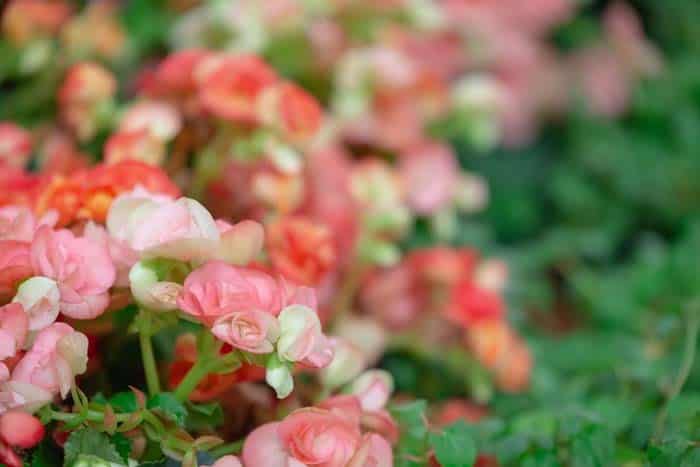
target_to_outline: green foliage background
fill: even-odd
[[[642,13],[646,31],[665,56],[665,73],[642,83],[635,91],[631,107],[623,119],[609,120],[587,114],[584,104],[564,120],[551,125],[534,146],[515,151],[498,150],[484,157],[460,146],[461,163],[488,178],[492,193],[489,208],[477,221],[466,220],[461,227],[461,242],[478,245],[509,260],[513,273],[509,295],[513,318],[518,322],[534,352],[536,364],[530,393],[515,397],[497,397],[492,404],[497,417],[473,428],[479,449],[496,454],[505,465],[565,466],[648,465],[700,465],[700,450],[697,445],[700,416],[700,365],[690,359],[696,351],[700,288],[700,3],[692,0],[640,0],[632,3]],[[557,32],[556,40],[568,46],[596,37],[591,24],[607,2],[591,2],[583,14]],[[683,363],[688,365],[689,375],[679,395],[674,394]]]

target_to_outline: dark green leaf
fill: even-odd
[[[459,421],[439,433],[430,433],[430,443],[437,459],[443,467],[471,467],[475,461],[476,453],[476,448],[473,440],[470,434],[470,427],[463,421]]]
[[[123,465],[124,461],[115,447],[110,441],[108,436],[89,427],[84,427],[73,432],[69,437],[64,446],[64,451],[65,455],[64,462],[64,466],[69,467],[73,466],[80,456],[85,455],[91,455],[103,460]]]
[[[108,402],[117,412],[121,412],[126,413],[137,411],[139,409],[137,401],[135,395],[132,391],[126,391],[115,394],[109,398]]]
[[[187,416],[187,410],[183,404],[177,400],[173,394],[164,392],[165,393],[160,393],[153,396],[147,401],[147,408],[159,411],[179,425],[184,427]]]

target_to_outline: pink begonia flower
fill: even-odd
[[[119,132],[128,132],[145,129],[154,137],[162,141],[168,141],[175,137],[182,127],[182,119],[176,107],[166,102],[158,101],[141,101],[130,107],[124,114],[121,119],[119,127]]]
[[[12,240],[24,242],[31,242],[37,228],[41,225],[45,225],[54,226],[58,219],[58,214],[54,211],[50,211],[38,220],[29,208],[22,206],[6,206],[0,208],[0,240]]]
[[[317,404],[316,407],[331,411],[346,418],[354,423],[359,423],[362,415],[362,408],[359,400],[356,396],[343,394],[330,397]]]
[[[0,307],[0,360],[2,360],[13,357],[23,346],[25,342],[29,328],[29,319],[21,304],[11,303]],[[8,367],[5,366],[5,372]]]
[[[0,414],[11,409],[17,409],[32,413],[53,400],[53,394],[41,387],[33,384],[10,379],[4,382],[0,383]]]
[[[352,457],[360,443],[361,433],[358,426],[345,418],[330,411],[316,408],[303,408],[293,412],[280,423],[278,430],[278,435],[285,447],[292,456],[303,463],[328,467],[343,467]]]
[[[285,361],[292,362],[299,362],[304,365],[316,368],[326,367],[332,361],[334,352],[329,340],[322,332],[320,321],[316,312],[307,306],[298,304],[294,304],[284,308],[278,317],[280,326],[280,335],[277,345],[277,351],[280,358]]]
[[[318,404],[317,407],[332,411],[357,423],[366,431],[370,431],[381,435],[392,442],[396,442],[399,437],[399,427],[387,410],[381,409],[375,409],[379,404],[371,405],[364,402],[356,395],[347,394],[332,397],[325,400]]]
[[[375,433],[366,433],[363,437],[360,447],[348,463],[346,467],[393,467],[393,451],[389,442],[381,436]]]
[[[352,380],[359,375],[366,366],[367,362],[362,351],[350,342],[340,338],[335,337],[329,339],[335,355],[329,365],[320,371],[320,379],[323,385],[333,388],[337,388],[344,385]]]
[[[211,329],[212,333],[222,341],[227,343],[235,348],[253,353],[267,354],[274,350],[273,345],[279,337],[279,324],[274,316],[264,311],[252,309],[235,312],[222,316],[215,321]]]
[[[366,411],[362,412],[360,423],[364,430],[373,432],[379,434],[386,439],[394,443],[398,441],[400,434],[399,426],[387,410],[381,409],[383,410],[371,411]]]
[[[276,422],[262,425],[253,431],[246,439],[243,447],[242,456],[244,466],[288,467],[305,467],[307,465],[290,456],[282,442],[278,434],[280,423]]]
[[[368,370],[357,378],[352,386],[351,392],[359,398],[362,408],[366,411],[376,411],[384,408],[389,399],[393,390],[393,379],[390,373],[383,370]]]
[[[116,269],[116,274],[115,287],[129,287],[129,272],[132,266],[139,260],[139,254],[123,242],[109,235],[106,229],[102,226],[93,222],[88,222],[83,233],[84,237],[107,248]]]
[[[245,221],[232,226],[216,222],[208,211],[197,201],[187,198],[181,198],[175,201],[161,196],[154,196],[142,189],[138,188],[132,192],[117,197],[111,205],[107,219],[107,229],[111,235],[139,253],[144,258],[162,257],[186,261],[204,261],[214,259],[220,259],[240,265],[248,263],[259,253],[263,243],[264,233],[260,225],[251,221]]]
[[[459,168],[454,154],[450,148],[438,143],[425,143],[409,149],[402,154],[399,163],[399,169],[406,191],[407,201],[412,209],[421,214],[431,214],[444,207],[453,200],[458,179]]]
[[[64,399],[74,383],[75,376],[86,371],[88,339],[84,334],[74,331],[72,327],[64,323],[55,323],[41,331],[37,335],[32,347],[17,364],[12,373],[11,380],[18,382],[31,384],[52,394],[60,394]]]
[[[29,320],[29,330],[34,331],[40,330],[52,324],[58,316],[61,296],[58,285],[55,281],[46,277],[36,276],[25,281],[19,286],[12,303],[21,304]]]
[[[216,220],[216,224],[221,237],[219,245],[213,259],[218,259],[231,264],[240,265],[246,265],[258,255],[262,249],[264,241],[264,229],[259,223],[249,220],[242,221],[234,225],[222,220]]]
[[[265,424],[251,433],[244,444],[243,457],[244,464],[253,466],[280,467],[312,465],[322,467],[345,467],[359,446],[362,438],[359,426],[346,418],[330,411],[316,408],[304,408],[293,412],[281,422]]]
[[[0,362],[0,383],[4,383],[5,381],[9,380],[10,376],[10,371],[8,367],[4,363]]]
[[[11,240],[0,240],[0,300],[11,299],[19,282],[31,276],[33,272],[32,265],[30,259],[30,246],[28,243]]]
[[[55,231],[46,225],[38,229],[31,247],[31,263],[36,273],[54,280],[58,283],[61,297],[61,313],[76,319],[92,319],[103,313],[109,304],[109,290],[116,280],[116,269],[106,247],[85,237],[76,237],[71,231],[63,229]]]
[[[210,261],[188,275],[184,283],[184,289],[178,300],[178,304],[184,312],[197,318],[206,324],[211,325],[217,319],[233,312],[253,309],[265,312],[274,316],[278,315],[282,306],[282,299],[277,282],[270,276],[260,271],[232,266],[221,261]]]

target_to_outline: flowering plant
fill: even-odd
[[[331,467],[569,465],[695,465],[696,421],[678,415],[696,399],[680,392],[692,375],[697,331],[695,194],[688,168],[694,168],[692,130],[697,122],[697,82],[675,70],[672,85],[653,80],[666,71],[691,67],[673,56],[668,61],[647,37],[635,10],[622,1],[585,3],[572,0],[268,0],[174,0],[130,1],[11,0],[0,8],[0,398],[0,464],[12,467],[99,466]],[[647,21],[682,44],[693,28],[665,31],[663,17],[682,18],[672,6]],[[681,321],[687,325],[681,370],[669,385],[664,376],[676,352]],[[668,145],[683,153],[661,171],[651,153]],[[625,147],[647,165],[643,175],[621,163]],[[665,116],[655,95],[678,101],[678,115]],[[657,307],[688,310],[685,321],[659,313]],[[640,225],[657,236],[640,240]],[[643,254],[626,257],[643,242]],[[640,0],[643,12],[657,9]]]

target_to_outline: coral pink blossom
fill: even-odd
[[[123,116],[120,122],[119,132],[130,132],[142,130],[147,130],[152,137],[164,142],[173,139],[181,129],[182,125],[182,120],[176,108],[169,103],[156,101],[141,101],[130,107]]]
[[[25,166],[32,149],[32,140],[29,132],[10,122],[0,122],[0,166],[5,165],[7,166],[21,168]]]
[[[447,146],[436,143],[426,143],[407,150],[401,155],[400,164],[400,173],[406,190],[407,202],[418,214],[431,214],[445,206],[453,199],[458,179],[458,167],[454,153]]]
[[[532,357],[526,344],[522,340],[504,320],[478,322],[467,330],[467,343],[477,359],[494,374],[497,385],[503,390],[509,392],[517,392],[525,389],[528,385],[533,364]]]
[[[122,241],[114,237],[110,236],[106,229],[100,225],[89,221],[84,230],[84,237],[95,243],[107,248],[116,270],[116,275],[115,286],[120,287],[127,287],[129,283],[128,275],[131,268],[139,259],[138,253],[132,249]]]
[[[0,300],[10,299],[14,294],[15,289],[21,281],[29,277],[34,273],[30,259],[30,246],[28,243],[11,240],[0,240]]]
[[[157,70],[155,79],[156,85],[153,90],[156,94],[185,95],[194,92],[196,88],[196,83],[194,75],[195,70],[202,60],[209,56],[210,52],[204,50],[194,49],[188,49],[179,51],[168,56],[159,66]]]
[[[455,285],[452,292],[451,300],[446,312],[449,319],[462,326],[467,327],[475,323],[485,321],[497,321],[503,318],[505,311],[505,306],[500,296],[491,290],[478,286],[473,280],[464,280]]]
[[[274,70],[258,58],[252,55],[231,55],[233,56],[214,57],[200,66],[206,68],[202,72],[203,76],[198,76],[199,84],[199,97],[202,107],[216,117],[243,123],[253,123],[257,122],[256,108],[258,100],[263,90],[276,82],[278,78]]]
[[[313,408],[305,408],[293,412],[280,423],[278,433],[283,444],[292,456],[303,463],[328,467],[343,467],[351,459],[361,440],[361,435],[358,427],[343,417],[329,411]]]
[[[216,337],[238,349],[255,353],[269,353],[273,351],[273,345],[279,336],[279,326],[274,316],[264,311],[252,309],[230,313],[219,318],[213,323],[211,331]]]
[[[366,433],[363,437],[360,447],[347,465],[347,467],[394,467],[392,448],[388,441],[383,437],[375,433]]]
[[[80,140],[87,140],[93,137],[98,129],[97,114],[101,105],[111,99],[117,89],[117,82],[112,73],[97,63],[83,62],[74,65],[69,69],[57,95],[63,121],[74,131]]]
[[[43,439],[45,430],[43,424],[35,417],[22,411],[10,411],[0,415],[0,439],[11,446],[26,449],[32,448]]]
[[[21,349],[25,342],[29,328],[29,320],[21,304],[12,303],[7,305],[0,307],[0,360],[4,360],[13,356]]]
[[[75,65],[68,71],[60,89],[58,91],[58,100],[61,105],[91,104],[110,97],[116,92],[117,87],[117,83],[113,75],[99,64],[90,62],[83,62]]]
[[[420,273],[421,277],[433,284],[440,285],[450,285],[466,277],[471,277],[479,259],[477,253],[471,249],[465,248],[458,249],[438,246],[436,247],[426,248],[412,251],[408,256],[406,260],[414,270]]]
[[[317,285],[335,264],[336,256],[335,245],[330,230],[322,224],[312,222],[311,220],[303,217],[285,217],[267,227],[267,242],[270,259],[275,269],[287,278],[298,283],[306,285]]]
[[[242,457],[244,465],[249,466],[284,467],[305,467],[307,465],[289,455],[278,434],[280,422],[265,424],[254,430],[246,439],[243,448]]]
[[[488,409],[475,403],[460,399],[451,399],[444,403],[440,408],[435,417],[435,423],[439,426],[448,426],[460,420],[465,420],[472,423],[476,423],[488,415]]]
[[[62,398],[67,395],[74,382],[75,375],[83,373],[86,369],[87,357],[87,337],[75,331],[68,325],[64,323],[55,323],[41,331],[37,336],[32,347],[17,364],[12,373],[12,381],[32,384],[52,394],[60,394]]]
[[[21,206],[6,206],[0,208],[0,240],[13,240],[25,242],[31,242],[33,238],[35,230],[41,225],[46,225],[53,226],[58,221],[56,212],[49,212],[38,220],[34,215],[27,207]]]
[[[297,85],[287,82],[280,82],[265,89],[260,101],[260,120],[278,128],[283,134],[294,142],[304,143],[316,135],[321,125],[322,111],[317,100]]]
[[[64,0],[47,2],[43,0],[15,0],[6,3],[2,18],[3,36],[16,46],[23,46],[35,39],[54,36],[71,16],[72,6]]]
[[[31,263],[36,273],[55,280],[58,284],[61,296],[61,312],[72,318],[81,319],[89,319],[94,318],[104,312],[109,302],[108,290],[113,286],[116,276],[116,270],[106,247],[83,237],[77,237],[68,230],[53,230],[46,225],[38,229],[31,250]]]
[[[361,291],[360,298],[364,307],[372,314],[380,319],[388,326],[395,329],[410,325],[419,315],[425,303],[426,291],[413,268],[403,263],[396,266],[371,275],[365,283]]]
[[[111,135],[105,144],[104,151],[104,159],[106,163],[111,164],[127,160],[137,160],[152,165],[157,166],[161,164],[165,156],[165,147],[164,142],[154,137],[145,127],[133,130],[128,130],[120,131]]]
[[[178,300],[178,304],[183,311],[197,318],[207,324],[211,324],[219,318],[237,311],[256,310],[265,312],[275,316],[279,314],[282,304],[282,298],[277,282],[270,276],[262,272],[251,269],[235,267],[220,261],[211,261],[189,274],[184,283],[184,289]]]

